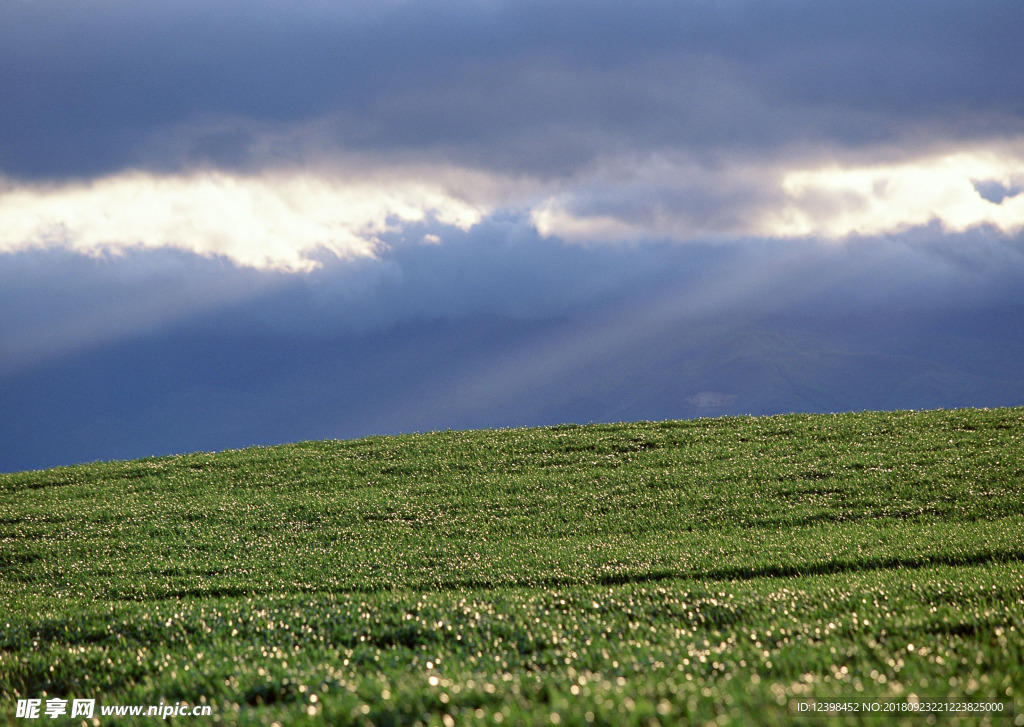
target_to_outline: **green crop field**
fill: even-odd
[[[0,475],[0,724],[157,724],[161,718],[100,715],[110,705],[209,706],[210,715],[172,717],[175,724],[533,725],[782,724],[1024,724],[1024,409],[783,416],[428,434],[295,444]],[[70,716],[74,699],[96,699],[94,717]],[[39,699],[37,718],[18,717],[18,700]]]

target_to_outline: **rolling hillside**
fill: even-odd
[[[785,724],[812,716],[840,723],[923,724],[922,704],[938,724],[1014,724],[1024,702],[1024,409],[749,417],[429,434],[319,442],[108,463],[0,476],[0,719],[19,724],[18,699],[95,699],[97,705],[207,705],[215,723],[246,724]]]

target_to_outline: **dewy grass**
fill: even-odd
[[[92,698],[103,704],[205,704],[213,715],[174,719],[245,724],[823,724],[1024,724],[1024,409],[785,416],[431,434],[285,446],[81,466],[0,477],[0,723],[31,724],[16,715],[17,700]]]

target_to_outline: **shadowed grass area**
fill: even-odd
[[[675,724],[681,722],[786,724],[794,720],[920,724],[924,716],[903,711],[910,702],[998,703],[1002,712],[933,711],[937,723],[1013,724],[1024,705],[1024,409],[783,416],[429,434],[295,445],[91,465],[0,476],[0,718],[15,722],[16,699],[95,697],[100,704],[210,703],[214,720],[231,723],[432,724]],[[800,710],[813,702],[889,703],[895,711],[824,714]]]

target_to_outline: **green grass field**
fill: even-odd
[[[783,416],[431,434],[323,442],[98,464],[0,476],[0,724],[80,724],[81,718],[17,718],[18,699],[96,698],[95,724],[156,724],[159,717],[99,717],[100,705],[210,705],[211,716],[171,718],[174,723],[439,725],[470,724],[654,725],[659,724],[1024,724],[1024,409]],[[845,711],[819,712],[832,702]]]

